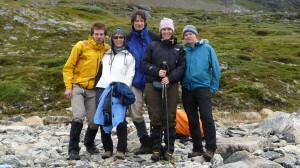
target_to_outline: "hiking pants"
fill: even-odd
[[[91,89],[86,89],[82,87],[78,84],[73,84],[73,88],[72,93],[71,103],[73,115],[73,121],[76,122],[83,123],[84,119],[87,118],[87,122],[91,129],[98,129],[98,126],[94,124],[94,118],[96,111],[96,106],[95,102],[96,94],[95,90]]]
[[[182,91],[182,100],[185,112],[186,112],[188,118],[190,131],[192,137],[193,145],[193,151],[203,151],[202,138],[202,134],[201,134],[199,118],[200,117],[202,124],[205,138],[206,142],[206,150],[210,151],[215,152],[216,148],[216,131],[212,113],[211,93],[210,88],[197,88],[191,91],[187,90],[183,88]]]

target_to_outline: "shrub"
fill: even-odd
[[[245,95],[246,96],[253,99],[261,100],[263,97],[263,93],[262,89],[252,86],[248,86],[242,85],[237,87],[236,87],[231,90],[230,92],[233,93],[244,93]]]
[[[243,55],[238,55],[238,58],[242,60],[249,61],[251,61],[251,57],[247,55],[245,55],[241,54]]]
[[[261,36],[265,36],[269,35],[269,32],[265,30],[260,30],[255,32],[256,34],[257,35]]]
[[[93,6],[77,5],[79,6],[75,6],[74,9],[83,11],[92,13],[101,14],[108,14],[109,12],[99,7]]]
[[[19,80],[13,80],[11,81],[0,81],[0,100],[8,102],[15,102],[24,101],[30,99],[34,97],[34,94],[31,94],[31,92],[27,90],[31,89],[30,88],[30,84],[24,82]]]

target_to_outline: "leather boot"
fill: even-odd
[[[134,153],[135,155],[144,154],[148,154],[152,153],[152,141],[151,141],[147,131],[145,121],[143,121],[139,123],[135,122],[134,121],[135,128],[136,126],[138,136],[141,144],[140,148],[135,150]]]
[[[95,138],[98,131],[98,127],[97,129],[91,129],[89,125],[88,127],[85,135],[84,142],[84,144],[86,148],[87,151],[91,154],[99,153],[99,149],[97,149],[94,143]]]
[[[78,122],[72,121],[71,126],[70,135],[69,148],[68,153],[70,161],[71,160],[80,160],[80,157],[79,153],[80,149],[79,147],[80,135],[83,125],[83,124]]]
[[[152,152],[152,142],[151,138],[147,135],[142,137],[141,136],[140,141],[141,145],[139,149],[137,149],[134,153],[135,155],[144,154],[151,154]]]

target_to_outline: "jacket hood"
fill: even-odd
[[[131,33],[136,34],[134,35],[139,35],[143,37],[145,37],[148,33],[148,26],[146,23],[145,26],[143,30],[139,31],[137,31],[135,30],[133,24],[132,26]]]
[[[194,48],[198,47],[207,43],[209,43],[207,41],[209,40],[205,41],[207,40],[201,40],[195,43],[195,47]],[[185,44],[184,47],[185,48],[188,50],[191,50],[192,48],[189,44]]]

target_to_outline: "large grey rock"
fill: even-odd
[[[280,128],[279,129],[279,134],[280,132],[283,136],[283,140],[284,139],[289,143],[300,143],[300,112],[298,113],[292,113],[289,118],[286,119],[284,123],[282,123]]]
[[[254,128],[257,129],[260,131],[263,131],[264,133],[269,134],[273,132],[279,132],[280,128],[281,130],[281,125],[283,125],[286,120],[290,115],[290,114],[282,112],[274,112],[274,113],[270,115],[266,118],[258,125]],[[255,130],[251,131],[253,132],[257,131]]]
[[[228,158],[224,161],[225,165],[229,163],[233,163],[240,162],[245,163],[240,165],[243,165],[243,168],[246,164],[249,168],[281,168],[282,166],[276,163],[263,158],[258,156],[256,156],[246,151],[239,151],[233,154]]]
[[[257,150],[265,147],[268,145],[268,141],[266,138],[253,136],[254,137],[238,137],[222,138],[217,141],[217,147],[216,153],[219,153],[222,157],[226,159],[227,158],[232,154],[238,151],[242,151],[245,150],[252,153],[253,152]]]

